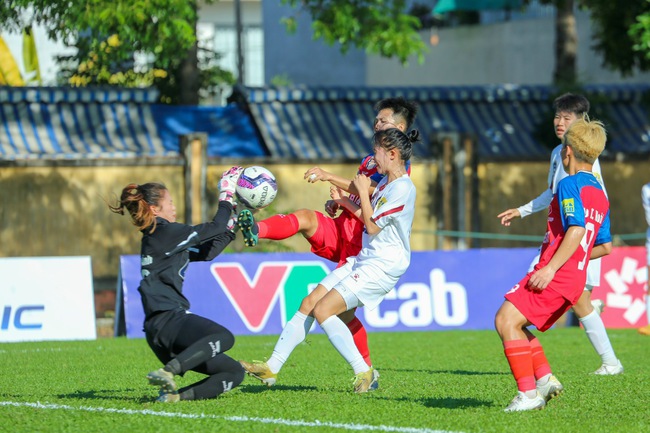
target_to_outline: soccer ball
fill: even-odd
[[[236,187],[236,193],[240,202],[250,209],[257,209],[266,207],[273,201],[277,193],[277,184],[274,175],[266,168],[259,166],[252,166],[244,169],[238,179]]]

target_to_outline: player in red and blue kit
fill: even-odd
[[[608,254],[611,250],[611,242],[608,199],[601,185],[591,171],[593,163],[605,147],[606,133],[602,123],[584,118],[573,123],[563,137],[562,163],[569,176],[561,181],[550,205],[546,235],[542,245],[540,261],[528,274],[505,295],[506,299],[496,315],[495,322],[496,329],[502,340],[505,354],[518,387],[518,394],[505,410],[509,412],[544,408],[548,400],[560,394],[565,389],[553,374],[542,347],[538,340],[527,328],[532,325],[543,332],[550,328],[581,296],[585,282],[588,261]]]

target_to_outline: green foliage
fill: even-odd
[[[390,58],[396,57],[405,65],[411,55],[416,55],[419,61],[423,62],[426,46],[419,35],[420,19],[406,13],[406,2],[402,0],[334,0],[330,1],[316,0],[282,0],[282,3],[297,9],[297,13],[303,10],[307,11],[313,19],[312,27],[315,39],[321,39],[330,45],[339,44],[341,51],[345,54],[352,46],[364,49],[368,52]],[[282,19],[288,32],[295,32],[297,25],[295,15]]]
[[[646,60],[650,61],[650,2],[648,2],[649,8],[636,17],[636,23],[631,26],[628,33],[634,42],[632,49],[642,55]]]
[[[290,77],[286,74],[281,74],[273,77],[270,81],[271,86],[280,87],[288,87],[293,85],[293,83]]]
[[[633,73],[635,68],[644,71],[650,70],[650,0],[628,0],[623,4],[609,0],[580,0],[580,5],[587,8],[590,12],[594,29],[594,48],[603,55],[603,65],[619,71],[624,75],[629,75]]]
[[[158,391],[146,383],[145,374],[161,366],[143,339],[114,338],[94,341],[13,343],[0,346],[6,372],[0,376],[0,418],[11,433],[58,432],[123,433],[140,432],[291,432],[408,431],[415,433],[438,431],[463,432],[546,432],[563,433],[650,432],[647,404],[650,399],[650,377],[647,373],[647,337],[638,335],[634,329],[608,330],[611,340],[626,369],[622,376],[602,377],[591,374],[601,363],[580,327],[554,329],[539,336],[554,372],[567,390],[541,411],[509,414],[502,411],[516,393],[516,387],[503,354],[501,342],[494,331],[459,331],[392,333],[370,333],[369,338],[373,363],[380,373],[380,389],[364,395],[352,394],[352,371],[323,334],[312,334],[294,352],[285,365],[275,386],[269,389],[248,376],[239,387],[217,399],[169,404],[153,403]],[[263,359],[269,356],[278,336],[237,336],[235,346],[227,353],[235,359]],[[178,380],[180,386],[185,386],[205,376],[190,372]]]
[[[173,102],[178,100],[178,83],[183,63],[187,58],[189,50],[196,44],[197,1],[175,0],[14,0],[0,6],[0,27],[11,30],[21,29],[27,9],[33,10],[33,21],[45,27],[51,39],[57,39],[76,49],[74,54],[59,59],[62,69],[61,83],[75,86],[110,85],[126,87],[141,87],[155,85],[162,91],[162,101]],[[222,83],[231,84],[235,82],[233,75],[213,65],[218,54],[212,52],[200,57],[202,69],[199,75],[200,87],[207,88]]]

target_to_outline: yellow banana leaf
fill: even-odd
[[[29,84],[41,84],[41,77],[37,52],[35,43],[35,39],[33,35],[33,26],[28,26],[23,29],[23,60],[25,72],[25,81]]]
[[[24,82],[17,64],[13,56],[1,35],[0,37],[0,85],[19,86],[24,86]]]

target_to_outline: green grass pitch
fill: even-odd
[[[543,411],[504,414],[503,410],[517,391],[495,331],[460,331],[393,333],[374,333],[369,336],[374,364],[381,374],[379,391],[357,396],[352,391],[352,371],[323,334],[313,334],[294,351],[274,387],[267,388],[248,376],[241,386],[215,400],[163,404],[154,402],[158,390],[146,384],[146,373],[161,366],[143,341],[119,338],[91,341],[10,343],[0,344],[2,371],[0,375],[0,431],[13,433],[54,432],[306,432],[310,433],[360,431],[415,433],[448,432],[591,432],[650,432],[650,338],[638,335],[635,330],[608,330],[612,343],[626,370],[622,376],[602,377],[591,374],[601,363],[580,328],[558,328],[539,335],[555,374],[565,386],[565,393],[551,401]],[[229,354],[237,359],[264,359],[269,356],[277,336],[240,336]],[[189,373],[178,381],[183,386],[200,378],[199,374]]]

